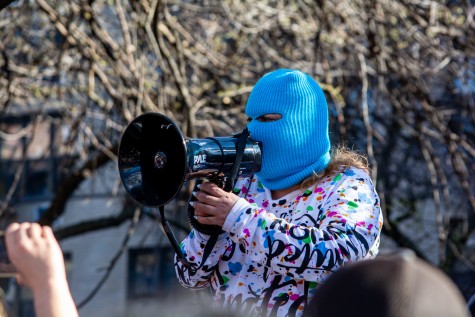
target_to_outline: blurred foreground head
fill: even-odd
[[[464,298],[454,283],[441,271],[417,258],[413,253],[404,252],[400,254],[381,256],[373,260],[358,262],[344,267],[329,277],[327,281],[323,283],[306,309],[304,317],[355,317],[359,316],[374,317],[470,317]]]

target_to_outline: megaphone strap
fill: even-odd
[[[203,252],[203,256],[202,257],[200,266],[196,269],[189,267],[190,271],[193,275],[200,269],[204,266],[208,257],[211,253],[214,247],[215,246],[219,236],[219,233],[215,233],[211,235],[206,244]]]
[[[190,271],[190,275],[194,275],[200,269],[204,266],[208,257],[211,253],[218,239],[219,235],[222,231],[211,234],[206,244],[203,254],[201,264],[197,267],[188,262],[188,261],[179,246],[179,244],[165,216],[164,205],[158,207],[159,208],[161,219],[161,223],[162,229],[166,235],[174,250],[179,259],[186,268]]]
[[[224,150],[222,145],[216,138],[212,137],[208,137],[204,139],[207,139],[213,141],[217,145],[221,152],[221,156],[220,154],[221,160],[221,167],[219,169],[221,172],[225,162],[224,161]]]
[[[238,174],[241,162],[244,155],[245,147],[246,149],[246,144],[249,138],[250,134],[247,128],[247,126],[239,135],[238,141],[237,144],[237,149],[236,156],[234,164],[232,168],[231,174],[228,181],[225,183],[224,190],[228,192],[232,190],[234,186],[237,179]]]
[[[173,248],[183,265],[192,271],[192,267],[183,254],[179,246],[179,244],[165,216],[164,206],[162,204],[159,208],[161,219],[161,225],[162,229],[167,237]]]

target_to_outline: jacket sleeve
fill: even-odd
[[[178,279],[183,286],[189,288],[204,288],[208,286],[215,267],[228,246],[232,244],[228,237],[227,233],[224,233],[219,236],[215,244],[210,237],[210,236],[202,234],[194,229],[190,233],[180,244],[181,251],[190,265],[190,267],[186,267],[181,261],[179,257],[175,254],[175,269]]]
[[[382,219],[378,196],[368,174],[358,169],[350,168],[336,176],[327,188],[314,188],[326,193],[325,201],[321,203],[316,199],[306,201],[305,209],[298,218],[300,223],[291,223],[274,215],[266,210],[241,198],[231,211],[223,226],[223,230],[229,232],[229,237],[236,243],[242,244],[246,251],[247,255],[257,262],[280,274],[286,275],[296,279],[318,282],[325,278],[328,273],[339,268],[343,263],[374,256],[377,252]]]

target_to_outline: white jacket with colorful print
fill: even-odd
[[[292,192],[277,200],[272,199],[270,191],[262,186],[257,177],[237,180],[234,192],[241,197],[233,207],[222,228],[224,232],[205,259],[205,263],[201,262],[209,237],[193,230],[180,246],[187,259],[197,270],[189,271],[179,260],[175,261],[177,275],[182,285],[192,288],[212,287],[216,306],[236,312],[241,316],[302,316],[306,304],[314,295],[317,285],[322,282],[333,272],[346,263],[374,257],[378,252],[382,219],[379,198],[368,174],[362,170],[350,167],[336,172],[308,188]]]

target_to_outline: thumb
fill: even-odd
[[[22,275],[19,272],[16,276],[17,285],[18,283],[21,286],[29,286],[25,284],[27,283],[26,282]]]

